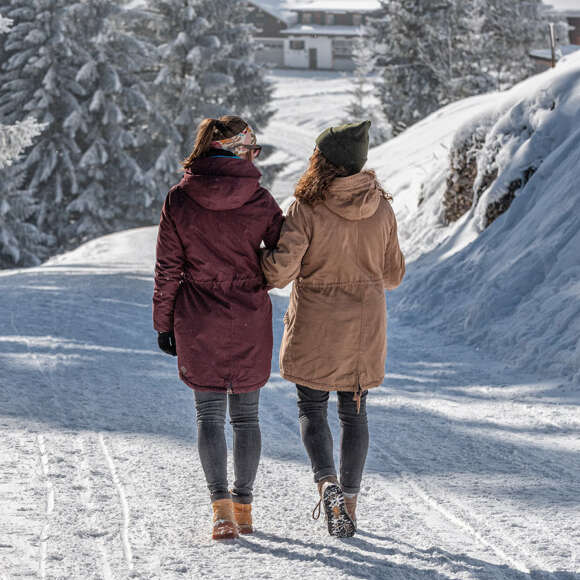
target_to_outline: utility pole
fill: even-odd
[[[553,22],[550,22],[549,25],[550,36],[551,58],[551,67],[555,69],[556,63],[556,45],[555,30],[555,26]]]

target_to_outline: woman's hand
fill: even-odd
[[[177,356],[175,336],[173,330],[168,332],[158,332],[158,345],[161,350],[166,353],[173,356]]]

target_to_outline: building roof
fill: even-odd
[[[571,16],[580,16],[580,0],[545,0],[545,4],[546,4],[553,9]]]
[[[350,0],[300,0],[296,1],[288,0],[286,4],[289,10],[299,12],[310,11],[315,12],[317,11],[331,13],[358,13],[375,11],[381,8],[381,3],[377,0],[360,0],[356,1]]]
[[[291,13],[286,6],[287,2],[284,0],[247,0],[249,4],[251,4],[263,10],[275,18],[283,22],[288,23],[290,19]]]
[[[551,53],[551,49],[537,49],[529,52],[529,56],[534,59],[538,60],[547,61],[551,61],[552,56]],[[564,45],[557,47],[557,56],[563,57],[578,51],[580,51],[580,45],[569,44],[571,45]]]
[[[319,25],[313,24],[315,25],[299,25],[280,31],[286,35],[319,36],[360,36],[363,32],[363,28],[359,26],[341,26]]]

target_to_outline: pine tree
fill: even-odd
[[[64,127],[73,132],[81,150],[78,165],[79,192],[65,208],[70,217],[67,229],[68,242],[72,244],[116,230],[151,223],[148,209],[151,205],[154,186],[145,168],[138,162],[139,148],[145,140],[144,134],[151,106],[144,95],[142,79],[138,76],[148,59],[148,47],[126,31],[124,21],[131,16],[128,12],[109,0],[85,0],[71,7],[68,16],[78,36],[80,52],[84,63],[78,70],[75,79],[83,89],[82,107],[66,119]]]
[[[36,206],[33,200],[26,191],[22,191],[19,187],[20,183],[18,172],[10,166],[23,150],[30,146],[43,128],[32,117],[11,125],[0,125],[0,167],[3,171],[0,186],[0,268],[21,265],[34,265],[39,263],[39,256],[42,252],[42,247],[51,240],[47,237],[42,235],[31,221],[36,211]],[[0,34],[9,32],[12,21],[0,16]]]
[[[41,132],[41,127],[33,118],[28,118],[23,121],[17,123],[13,125],[6,125],[0,124],[0,170],[10,165],[13,161],[23,150],[31,145],[33,140]],[[13,21],[0,15],[0,34],[5,34],[9,32],[12,25]],[[3,43],[0,43],[0,54],[4,54]]]
[[[61,246],[65,240],[65,230],[69,220],[66,207],[78,192],[77,165],[80,153],[69,119],[82,113],[79,99],[83,94],[83,88],[74,80],[79,60],[73,32],[68,26],[67,12],[74,0],[37,0],[32,6],[28,0],[10,0],[5,10],[5,16],[14,20],[14,26],[4,45],[4,61],[0,77],[0,115],[6,122],[15,123],[30,115],[46,126],[31,148],[16,162],[13,172],[30,198],[35,200],[35,224],[41,231],[52,232]]]
[[[508,87],[529,75],[533,68],[528,52],[535,43],[541,42],[542,31],[545,27],[545,13],[541,0],[450,0],[382,0],[380,9],[370,25],[366,46],[374,48],[381,79],[377,92],[386,116],[399,131],[448,103],[472,95]]]
[[[156,17],[153,31],[159,48],[159,69],[153,84],[155,90],[151,97],[156,106],[157,116],[152,123],[152,145],[158,152],[154,170],[159,192],[163,192],[175,182],[180,161],[192,150],[197,124],[205,117],[214,117],[225,114],[237,114],[245,117],[258,128],[268,119],[271,113],[267,106],[271,97],[271,88],[265,79],[263,69],[253,62],[254,45],[250,38],[250,29],[244,22],[247,8],[234,0],[149,0],[148,8]]]
[[[351,122],[359,120],[371,120],[371,126],[369,134],[369,142],[371,147],[378,146],[391,138],[393,133],[392,128],[384,116],[374,94],[375,89],[373,80],[370,76],[374,69],[374,54],[370,46],[361,38],[355,44],[354,60],[356,65],[356,71],[353,79],[350,93],[352,97],[346,109],[348,117],[344,122]]]
[[[534,70],[533,61],[528,57],[530,49],[546,44],[548,21],[546,7],[541,0],[511,0],[507,3],[503,0],[487,0],[484,6],[482,32],[485,43],[487,47],[485,65],[495,80],[495,89],[500,90],[507,88],[531,75]]]
[[[387,2],[381,2],[381,8],[369,26],[368,46],[373,47],[376,52],[376,65],[382,77],[377,85],[378,95],[385,115],[394,126],[396,132],[413,123],[438,107],[438,80],[435,73],[423,60],[425,46],[419,46],[427,36],[426,23],[431,11],[428,0],[394,0]]]

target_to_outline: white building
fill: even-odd
[[[272,65],[290,68],[336,70],[353,70],[355,66],[353,59],[353,48],[355,39],[363,33],[363,27],[369,17],[381,7],[378,0],[276,0],[249,0],[248,3],[256,8],[252,14],[252,21],[257,28],[256,39],[261,46],[258,56],[259,60]]]
[[[353,58],[354,41],[363,33],[363,27],[368,17],[380,7],[378,0],[361,0],[357,2],[340,0],[314,0],[309,3],[293,5],[290,9],[295,15],[294,24],[281,32],[286,38],[284,45],[284,65],[290,68],[344,70],[352,70],[356,67]]]

